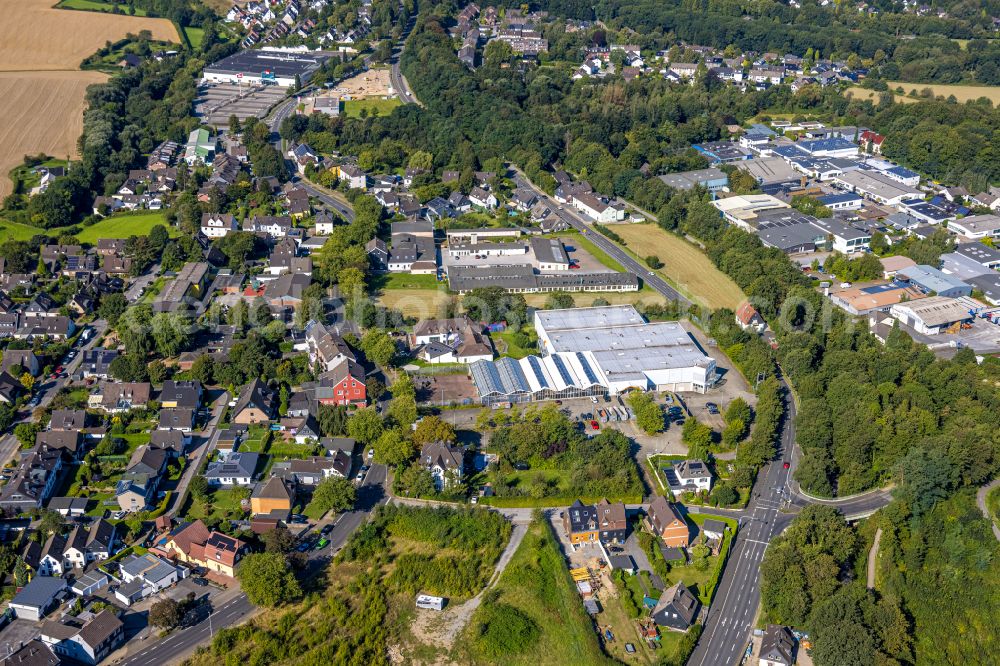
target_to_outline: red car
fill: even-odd
[[[783,464],[783,468],[785,469],[789,469],[790,467],[790,463],[788,462],[784,462]]]
[[[600,427],[598,421],[594,420],[591,420],[590,423],[594,431],[599,430]]]

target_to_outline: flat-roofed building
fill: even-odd
[[[884,205],[897,205],[905,200],[923,196],[918,189],[909,187],[878,172],[858,170],[845,172],[833,178],[833,182],[844,189]]]
[[[924,335],[936,335],[946,332],[959,324],[972,321],[975,316],[971,313],[978,309],[982,309],[985,305],[970,298],[952,298],[944,296],[933,296],[915,301],[897,304],[890,308],[890,314],[897,320]]]
[[[720,211],[726,220],[748,231],[753,231],[754,223],[759,213],[770,210],[791,208],[790,206],[773,196],[765,194],[758,195],[739,195],[715,200],[711,204]]]
[[[979,240],[985,238],[1000,238],[1000,215],[989,214],[975,215],[948,221],[947,226],[948,230],[970,240]]]
[[[705,169],[674,173],[660,175],[658,178],[667,185],[672,188],[680,190],[689,190],[700,185],[710,192],[714,192],[725,189],[728,185],[728,175],[720,169],[714,167]]]
[[[971,294],[971,288],[961,280],[953,276],[948,275],[933,267],[925,265],[919,265],[898,270],[897,279],[906,280],[919,288],[925,293],[933,293],[938,296],[944,296],[955,298],[962,296],[967,296]]]
[[[891,283],[864,287],[854,287],[830,293],[829,297],[831,301],[852,315],[864,315],[874,312],[886,312],[892,306],[901,302],[910,301],[924,298],[924,294],[917,289],[908,286]]]

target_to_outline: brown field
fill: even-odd
[[[20,163],[24,155],[42,152],[61,158],[75,155],[77,138],[81,132],[84,95],[87,86],[106,79],[101,73],[78,71],[79,63],[109,40],[113,41],[144,29],[151,30],[154,39],[179,42],[175,28],[169,20],[130,17],[103,13],[53,9],[54,0],[19,0],[4,4],[4,15],[0,25],[0,115],[4,120],[0,133],[0,198],[8,193],[11,185],[7,177],[9,170]]]
[[[908,97],[909,93],[914,90],[918,96],[924,89],[930,89],[935,97],[940,96],[948,97],[953,94],[960,103],[985,97],[995,105],[1000,104],[1000,86],[949,85],[943,84],[920,84],[900,82],[887,82],[890,91],[894,93],[895,102],[908,103],[919,101],[921,98]],[[871,99],[877,102],[879,92],[857,87],[848,88],[847,93],[858,99]],[[902,87],[904,91],[903,96],[895,92],[897,87]]]
[[[371,97],[384,97],[389,94],[390,80],[390,71],[387,67],[379,69],[370,69],[339,83],[334,92],[341,97],[348,96],[352,99],[363,99]]]
[[[655,254],[665,265],[658,272],[679,287],[681,291],[697,302],[714,309],[724,307],[734,309],[746,298],[739,286],[715,267],[709,258],[699,248],[676,235],[668,232],[653,224],[624,224],[614,226],[614,232],[624,239],[628,248],[640,258]]]

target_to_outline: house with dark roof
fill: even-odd
[[[210,529],[200,520],[182,524],[167,533],[156,538],[151,551],[179,561],[204,567],[230,577],[235,576],[235,567],[247,551],[247,544],[241,540]]]
[[[60,578],[45,576],[37,576],[16,594],[10,602],[9,606],[14,612],[17,618],[37,622],[41,620],[56,604],[58,598],[67,588],[66,581]]]
[[[95,348],[94,349],[84,350],[82,354],[82,359],[78,371],[81,376],[85,378],[95,378],[106,379],[110,378],[110,365],[119,356],[119,352],[113,349]]]
[[[646,522],[651,531],[662,539],[667,546],[674,547],[687,547],[690,542],[690,531],[686,522],[675,505],[662,496],[657,496],[650,504],[646,514]]]
[[[265,383],[258,378],[254,380],[244,387],[231,414],[231,422],[235,424],[255,424],[262,423],[272,420],[275,415],[275,396],[273,391],[267,387]]]
[[[578,498],[562,515],[564,529],[567,536],[573,544],[588,542],[595,542],[599,540],[598,525],[595,508],[590,505],[585,505]]]
[[[695,623],[699,609],[699,601],[683,583],[678,581],[675,585],[665,590],[661,595],[656,605],[651,612],[651,617],[658,626],[678,631],[685,632]]]
[[[60,409],[52,411],[49,423],[49,428],[54,431],[82,431],[86,426],[86,410],[70,410]]]
[[[58,622],[46,621],[42,624],[39,639],[57,655],[78,662],[95,665],[102,661],[124,641],[124,624],[112,610],[106,609],[95,615],[88,613],[85,620],[83,614],[77,617],[67,616]]]
[[[200,405],[203,391],[200,381],[196,380],[180,381],[168,380],[163,383],[159,398],[162,408],[178,408],[197,409]]]
[[[100,410],[111,414],[128,411],[132,409],[144,409],[149,401],[151,394],[151,385],[147,382],[129,382],[125,383],[109,382],[103,382],[98,384],[88,398],[88,408]]]
[[[0,402],[9,404],[13,404],[23,390],[23,386],[18,379],[4,371],[0,373]]]
[[[84,497],[53,497],[48,501],[47,508],[58,513],[63,516],[74,518],[82,516],[86,513],[88,499]]]
[[[269,517],[281,520],[286,520],[291,511],[294,494],[288,483],[279,476],[272,476],[265,482],[258,482],[254,488],[250,498],[251,506],[251,512],[258,517]]]
[[[169,457],[177,457],[183,454],[189,440],[184,433],[178,430],[158,430],[151,431],[150,436],[149,446],[154,449],[162,449]]]
[[[794,636],[788,627],[768,624],[762,637],[759,655],[759,666],[791,666],[794,662],[794,656],[796,643]]]
[[[464,452],[462,448],[453,446],[444,442],[431,442],[423,446],[419,460],[421,465],[431,472],[436,487],[439,491],[461,482],[464,472]]]
[[[0,660],[0,666],[58,666],[62,663],[61,659],[54,654],[48,646],[38,639],[32,639]]]
[[[8,372],[16,366],[31,374],[33,377],[37,377],[41,371],[41,364],[39,358],[30,350],[7,350],[3,352],[2,363],[0,367],[4,372]],[[19,375],[20,377],[20,373],[11,373]]]
[[[69,431],[59,430],[50,430],[37,433],[36,438],[36,446],[44,446],[50,449],[62,451],[68,460],[78,459],[82,457],[83,451],[80,433],[78,430]]]
[[[623,502],[610,503],[605,497],[594,506],[595,510],[599,532],[599,538],[602,543],[621,543],[625,541],[628,529],[628,525],[625,507]]]
[[[203,476],[207,479],[210,485],[226,487],[243,486],[247,487],[252,486],[260,458],[259,454],[251,452],[237,452],[229,455],[224,459],[210,462],[207,467]]]
[[[351,457],[342,451],[336,451],[332,456],[324,457],[315,456],[305,459],[294,459],[274,463],[271,470],[272,475],[278,476],[295,485],[317,486],[324,479],[334,477],[347,478],[351,469]]]
[[[0,489],[0,507],[16,512],[26,511],[32,508],[39,508],[52,494],[60,479],[63,467],[64,455],[62,451],[42,445],[35,447],[22,459],[13,478]]]
[[[158,429],[163,430],[177,430],[185,434],[190,434],[193,430],[195,410],[190,408],[185,408],[177,407],[175,408],[165,408],[160,410],[159,414]]]

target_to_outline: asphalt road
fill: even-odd
[[[390,59],[390,82],[394,91],[397,93],[402,101],[410,103],[420,104],[402,73],[400,67],[400,57],[407,38],[415,23],[416,18],[414,15],[404,27],[399,41],[394,47],[392,55]]]
[[[17,422],[31,421],[31,413],[38,407],[47,406],[59,391],[70,382],[69,378],[77,369],[82,361],[84,351],[93,348],[101,337],[107,327],[107,321],[98,319],[88,326],[94,331],[85,344],[76,346],[77,356],[66,366],[62,377],[53,380],[47,377],[39,377],[35,396],[40,398],[38,405],[28,409],[27,414],[23,411],[17,415]],[[21,447],[14,434],[10,433],[0,439],[0,465],[4,464],[14,457]]]
[[[795,403],[785,382],[785,416],[782,423],[777,459],[767,464],[759,473],[752,498],[745,511],[730,514],[740,519],[740,526],[712,604],[704,623],[704,630],[696,648],[688,662],[689,666],[731,666],[738,663],[750,638],[750,633],[760,599],[759,569],[768,543],[789,525],[798,509],[817,501],[802,494],[792,477],[799,454],[795,442]],[[891,493],[886,488],[851,497],[817,502],[835,506],[847,519],[869,515],[891,502]],[[792,512],[778,512],[781,507]]]
[[[152,664],[161,665],[178,662],[201,644],[210,641],[215,630],[233,625],[246,619],[255,612],[255,607],[243,593],[213,611],[209,617],[195,625],[173,633],[166,638],[118,662],[124,666],[146,666]],[[306,578],[320,573],[331,558],[347,541],[356,529],[367,520],[376,506],[388,501],[387,470],[384,465],[373,465],[358,490],[355,509],[339,515],[329,536],[330,545],[319,551],[309,551],[309,562],[307,566]]]
[[[561,205],[533,184],[521,173],[515,170],[513,178],[516,187],[530,189],[556,215],[571,227],[581,232],[583,236],[622,265],[629,272],[637,276],[643,282],[670,300],[675,300],[684,305],[690,305],[690,301],[683,296],[664,280],[634,259],[616,244],[599,232],[573,211]]]

